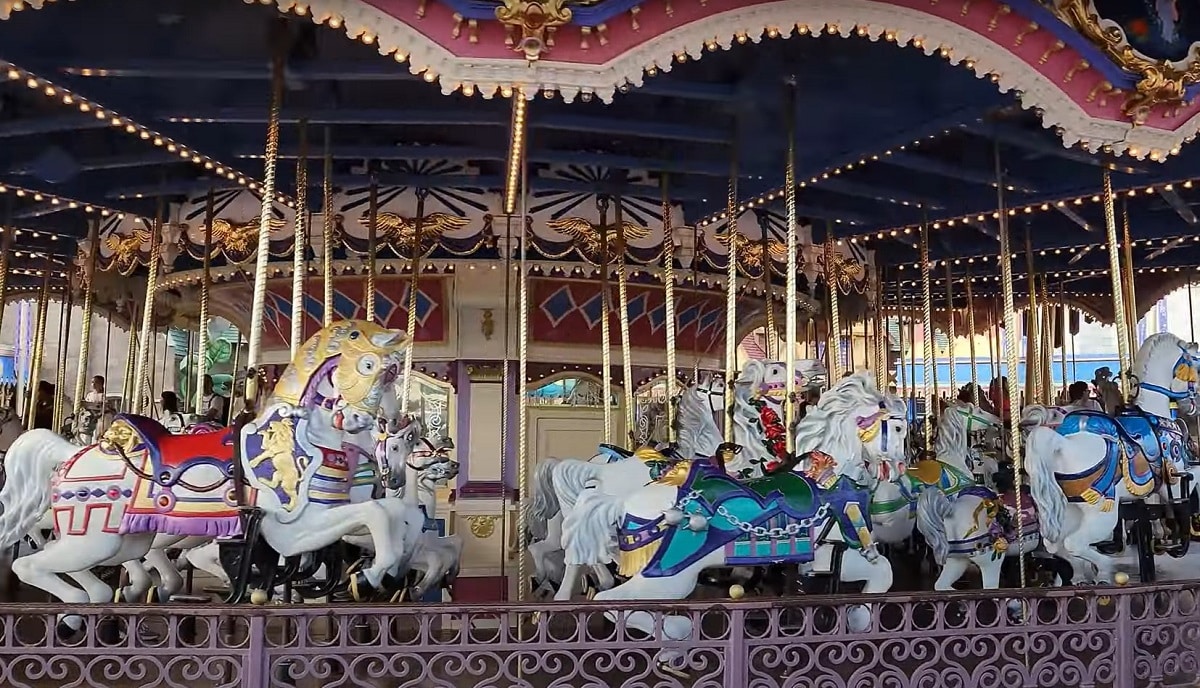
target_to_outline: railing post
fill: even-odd
[[[265,634],[265,616],[254,614],[249,617],[247,651],[247,658],[243,670],[243,680],[241,685],[245,688],[269,688],[270,673],[268,664],[269,660],[266,649]]]
[[[1134,631],[1130,605],[1131,594],[1126,593],[1115,596],[1117,607],[1115,630],[1115,668],[1115,681],[1114,688],[1135,688],[1135,675],[1136,649],[1134,641]]]
[[[747,658],[747,646],[745,640],[744,611],[741,606],[727,607],[729,614],[729,633],[726,654],[724,688],[744,688],[748,685]]]

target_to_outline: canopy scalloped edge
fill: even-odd
[[[1018,91],[1022,107],[1041,109],[1043,126],[1060,128],[1065,147],[1081,144],[1094,153],[1108,146],[1116,153],[1161,160],[1200,132],[1200,115],[1193,116],[1174,130],[1091,116],[1050,78],[1003,46],[969,28],[916,9],[870,0],[790,0],[741,8],[714,14],[658,35],[602,65],[562,62],[547,57],[531,64],[522,59],[486,59],[457,56],[404,21],[360,0],[311,0],[308,11],[313,17],[340,16],[347,35],[353,38],[366,32],[374,35],[381,55],[407,55],[410,72],[418,74],[432,73],[446,95],[469,85],[488,99],[507,88],[524,87],[526,98],[534,98],[539,91],[557,91],[568,101],[589,92],[609,103],[621,85],[641,86],[647,65],[659,64],[659,70],[669,70],[675,54],[684,52],[692,59],[701,59],[706,43],[716,43],[722,50],[732,47],[738,34],[746,34],[752,42],[759,42],[770,27],[780,28],[780,37],[791,35],[782,28],[803,24],[814,27],[835,26],[843,37],[862,35],[874,42],[891,33],[899,46],[910,46],[914,38],[922,38],[920,49],[931,57],[944,45],[954,51],[947,61],[968,67],[981,79],[995,74],[1000,92]],[[294,0],[274,0],[283,12],[301,4]]]

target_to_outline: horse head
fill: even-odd
[[[288,403],[313,415],[327,415],[333,430],[348,433],[362,432],[372,426],[399,373],[402,351],[407,339],[403,332],[386,329],[368,321],[340,321],[323,329],[308,340],[299,350],[279,380],[271,401]]]
[[[939,421],[935,446],[937,458],[969,471],[974,462],[970,455],[972,433],[985,431],[1002,423],[998,417],[969,402],[955,402],[946,408]]]
[[[824,469],[830,479],[844,476],[855,483],[872,486],[881,480],[895,480],[905,472],[905,439],[908,433],[908,426],[901,403],[897,399],[885,397],[876,387],[870,373],[862,372],[845,377],[832,386],[796,427],[796,455],[816,453],[833,458],[833,464]]]
[[[1170,403],[1175,402],[1180,412],[1191,416],[1197,412],[1197,383],[1200,378],[1200,348],[1195,342],[1187,342],[1172,334],[1164,332],[1152,335],[1145,340],[1135,356],[1131,369],[1134,388],[1134,398],[1143,410],[1164,417],[1170,417]]]

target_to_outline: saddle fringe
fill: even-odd
[[[662,539],[657,539],[635,550],[629,551],[621,550],[618,565],[618,575],[628,578],[638,574],[645,568],[656,553],[662,542]]]

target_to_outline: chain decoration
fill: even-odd
[[[716,510],[716,514],[728,520],[730,524],[742,532],[757,538],[780,539],[795,537],[823,523],[829,517],[829,503],[820,504],[813,516],[795,521],[784,527],[771,527],[757,526],[750,522],[744,520],[731,512],[723,505],[719,505]],[[682,512],[688,506],[703,496],[701,492],[696,490],[692,490],[686,495],[673,507]]]

